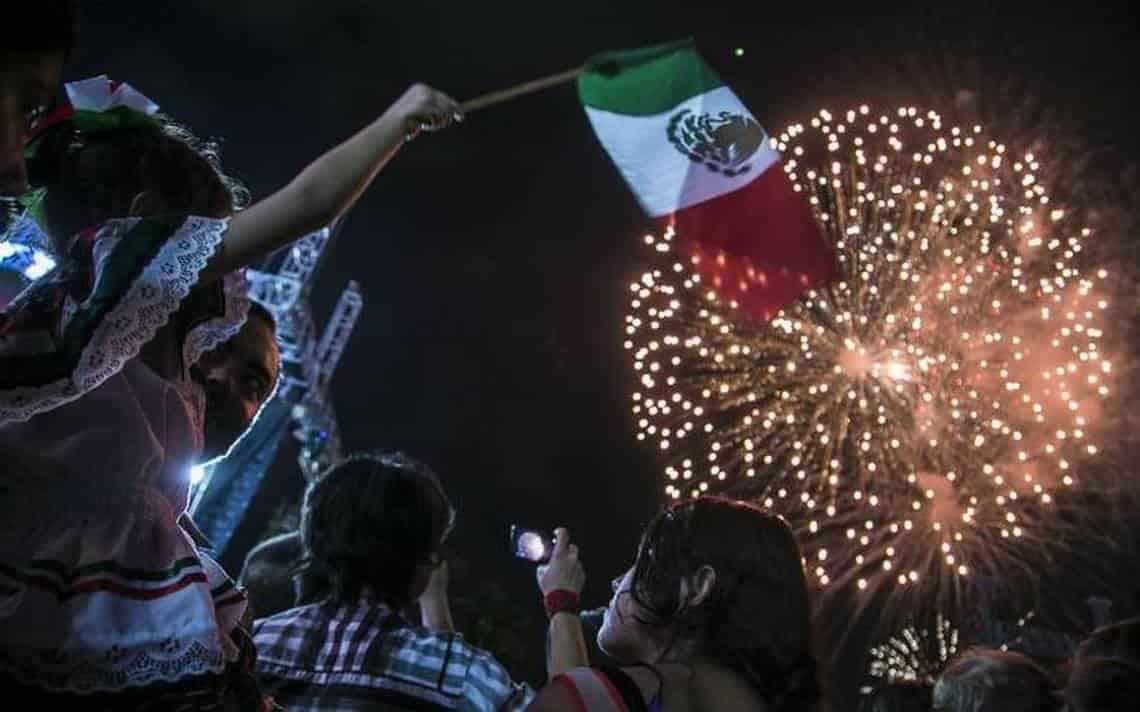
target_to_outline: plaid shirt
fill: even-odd
[[[406,620],[383,605],[362,597],[354,606],[326,602],[298,607],[254,622],[254,640],[258,653],[256,668],[264,692],[290,711],[323,710],[365,711],[380,710],[521,710],[534,698],[534,691],[524,684],[514,684],[505,668],[489,653],[466,643],[460,635],[435,633],[409,624]]]

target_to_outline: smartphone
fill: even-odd
[[[510,548],[513,556],[534,563],[539,564],[548,562],[553,551],[554,541],[553,536],[549,533],[541,530],[524,528],[513,524],[510,529]]]

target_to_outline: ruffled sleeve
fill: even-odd
[[[56,268],[19,296],[0,315],[0,424],[23,421],[82,397],[122,369],[167,325],[186,325],[177,333],[184,367],[188,367],[204,352],[238,332],[248,310],[244,277],[238,273],[214,284],[196,287],[202,271],[220,246],[229,221],[195,216],[116,219],[81,233]]]
[[[192,322],[184,337],[182,352],[182,364],[187,368],[197,362],[201,355],[232,338],[242,327],[248,314],[249,306],[248,290],[249,285],[243,270],[225,275],[221,285],[206,285],[218,289],[220,300],[215,308],[193,315]]]

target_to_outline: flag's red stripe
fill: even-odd
[[[836,268],[834,255],[824,241],[804,195],[795,192],[781,165],[775,164],[744,188],[678,212],[665,220],[676,228],[678,251],[689,260],[688,266],[700,275],[703,283],[713,289],[722,297],[738,301],[743,312],[767,321],[810,288],[825,283],[834,276]],[[701,166],[694,166],[694,170],[708,170]]]

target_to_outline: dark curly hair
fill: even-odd
[[[432,563],[454,522],[455,512],[435,474],[425,465],[401,454],[354,455],[333,466],[307,489],[302,510],[301,532],[307,559],[328,575],[334,601],[346,603],[356,600],[366,589],[394,609],[401,609],[412,602],[409,598],[417,567]]]
[[[646,614],[641,624],[673,631],[673,641],[695,641],[700,654],[744,676],[764,698],[772,712],[805,712],[818,710],[822,697],[816,659],[813,651],[810,601],[799,548],[785,521],[748,503],[713,497],[704,497],[668,508],[650,523],[642,538],[632,577],[631,594]],[[705,565],[716,571],[712,592],[702,601],[691,606],[681,599],[678,583],[696,574]]]
[[[71,121],[65,121],[48,129],[35,140],[35,155],[29,162],[29,179],[33,186],[48,188],[43,204],[44,227],[60,248],[80,230],[110,219],[130,216],[137,196],[148,195],[154,213],[226,217],[248,203],[248,193],[241,183],[222,173],[219,142],[198,139],[188,128],[160,115],[155,121],[82,135]]]

